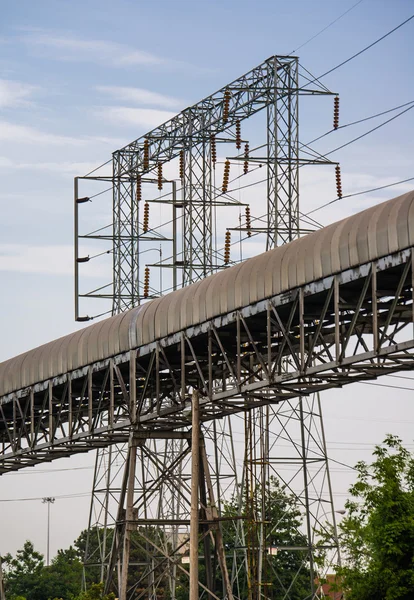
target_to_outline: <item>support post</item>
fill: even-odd
[[[199,445],[200,426],[199,405],[199,392],[195,389],[192,394],[192,454],[191,473],[192,477],[191,486],[191,502],[190,525],[190,589],[189,600],[198,600],[199,597],[198,592],[198,549],[199,527],[199,458],[200,454]]]
[[[314,560],[313,553],[312,534],[311,515],[309,493],[308,468],[307,463],[307,447],[305,438],[305,434],[303,400],[301,396],[299,400],[300,426],[301,430],[301,443],[303,478],[306,518],[306,527],[308,544],[309,560],[310,586],[311,593],[310,598],[314,598],[315,589]]]
[[[125,529],[123,549],[122,559],[121,578],[120,595],[119,600],[127,600],[127,585],[129,561],[130,550],[131,522],[133,518],[133,506],[135,481],[136,459],[137,449],[135,440],[132,433],[129,446],[129,463],[128,480],[127,501],[125,517]]]

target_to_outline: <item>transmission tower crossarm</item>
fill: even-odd
[[[266,104],[266,97],[272,84],[271,78],[275,77],[275,67],[278,72],[290,68],[291,63],[298,62],[295,56],[272,56],[256,67],[216,92],[184,110],[158,127],[113,153],[114,156],[123,157],[116,176],[120,177],[134,172],[142,174],[151,171],[161,163],[169,161],[179,156],[180,152],[211,135],[216,135],[263,109]],[[306,84],[299,92],[306,94],[332,94],[324,88],[316,89],[307,89]],[[148,159],[144,165],[144,143],[148,144]],[[291,88],[286,88],[285,94],[293,93]],[[283,88],[279,88],[278,93],[283,94]]]

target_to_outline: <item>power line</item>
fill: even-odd
[[[308,216],[313,213],[333,204],[341,200],[373,192],[377,191],[405,183],[409,182],[414,180],[414,176],[406,179],[395,182],[374,188],[369,189],[345,195],[340,198],[337,198],[314,209],[305,214]]]
[[[90,492],[86,492],[82,493],[77,493],[73,494],[61,495],[54,496],[55,499],[70,499],[84,497],[90,497]],[[11,502],[32,501],[36,501],[43,500],[43,497],[28,497],[24,498],[1,499],[0,498],[0,502],[6,503],[7,502]]]
[[[368,131],[355,138],[328,152],[323,155],[327,156],[363,138],[401,116],[407,112],[414,108],[414,104],[411,104],[409,107],[380,124]]]
[[[369,385],[379,387],[381,387],[409,391],[414,391],[414,388],[385,384],[381,383],[365,382],[358,382],[365,385]]]
[[[295,53],[320,35],[333,25],[359,5],[364,0],[358,0],[358,2],[357,2],[347,10],[314,35],[295,49],[291,51],[290,55],[291,54]]]
[[[414,18],[414,14],[407,19],[398,25],[376,40],[361,50],[350,57],[324,73],[316,78],[308,84],[313,83],[333,72],[351,61],[382,41],[386,38],[409,22]]]
[[[414,104],[414,100],[403,104],[369,116],[340,126],[336,129],[332,129],[328,131],[316,138],[303,145],[308,146],[320,140],[336,131],[350,127],[354,125],[359,124],[364,122],[384,115],[407,106]]]

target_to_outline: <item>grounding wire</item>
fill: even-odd
[[[374,188],[357,192],[350,194],[345,195],[340,198],[337,198],[314,209],[305,214],[308,216],[313,213],[320,210],[341,200],[352,197],[374,192],[391,187],[412,181],[414,180],[414,176],[406,179],[395,182]]]
[[[370,116],[348,123],[339,126],[335,129],[331,129],[318,137],[303,145],[308,146],[331,134],[336,131],[367,121],[400,109],[410,105],[414,103],[414,100],[403,104]]]
[[[414,19],[414,14],[408,18],[392,29],[373,42],[356,53],[347,59],[343,61],[334,67],[317,77],[306,85],[310,85],[310,84],[315,82],[319,82],[319,80],[343,66],[367,51],[368,50],[385,39],[393,33],[402,27],[413,19]]]
[[[396,119],[409,111],[414,108],[414,104],[412,104],[409,107],[397,114],[364,133],[359,136],[324,154],[325,157],[365,137],[371,133],[377,130]]]
[[[91,171],[82,177],[84,177],[84,178],[88,177],[95,172],[99,170],[103,167],[107,165],[112,162],[112,157],[110,160],[109,158],[106,162],[95,168]]]

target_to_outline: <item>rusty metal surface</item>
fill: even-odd
[[[414,191],[366,210],[291,243],[248,260],[188,287],[49,343],[0,364],[0,398],[22,389],[82,368],[86,366],[152,343],[190,327],[195,327],[209,320],[294,289],[405,249],[414,245]]]

